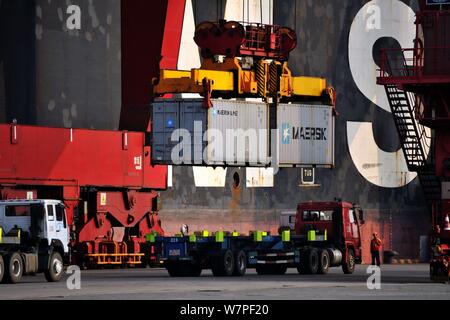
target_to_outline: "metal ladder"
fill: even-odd
[[[425,128],[416,122],[411,100],[412,94],[401,90],[395,85],[385,85],[385,87],[390,107],[392,112],[402,148],[407,164],[409,170],[418,173],[419,179],[426,199],[429,204],[434,200],[440,199],[441,193],[441,184],[435,174],[434,160],[433,156],[429,158],[425,151],[427,146],[427,138]],[[430,147],[430,155],[434,155]]]

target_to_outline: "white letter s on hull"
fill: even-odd
[[[377,66],[373,58],[372,50],[377,40],[383,37],[395,38],[403,49],[412,47],[415,36],[414,13],[410,7],[398,0],[374,0],[367,3],[357,14],[350,29],[348,53],[350,69],[355,83],[366,98],[384,110],[390,112],[390,108],[384,87],[376,84],[377,72]],[[404,186],[414,180],[417,174],[409,171],[401,148],[395,152],[386,152],[380,149],[374,138],[372,122],[347,122],[347,136],[350,153],[357,170],[368,181],[380,187],[391,188],[396,188]],[[381,20],[375,22],[379,28],[367,28],[368,23],[367,19],[374,19],[370,13],[374,11],[374,6],[378,8],[376,17]]]

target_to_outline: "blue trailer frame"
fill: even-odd
[[[311,250],[326,250],[331,245],[327,240],[326,234],[321,236],[316,235],[315,231],[311,231],[305,236],[291,235],[288,229],[280,235],[273,235],[260,231],[256,231],[247,236],[220,231],[212,235],[205,231],[192,235],[184,236],[180,235],[169,237],[154,235],[148,235],[147,240],[153,248],[157,261],[168,270],[171,276],[199,276],[202,269],[211,269],[215,276],[241,276],[245,274],[247,268],[255,268],[259,274],[284,274],[288,268],[297,268],[301,272],[302,263]]]

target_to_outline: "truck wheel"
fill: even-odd
[[[189,273],[191,277],[198,277],[200,276],[202,272],[202,268],[200,264],[195,263],[191,265],[190,264],[190,268]]]
[[[60,253],[54,251],[51,255],[49,263],[49,267],[44,273],[45,277],[48,282],[58,282],[60,281],[63,274],[64,269],[63,260]]]
[[[319,254],[317,249],[316,248],[312,248],[305,251],[304,250],[303,258],[301,258],[301,262],[299,267],[297,268],[299,273],[302,274],[317,274],[319,266]]]
[[[309,274],[317,274],[319,265],[319,254],[317,249],[316,248],[312,248],[309,253],[308,257],[307,270]]]
[[[430,267],[430,280],[436,283],[440,283],[444,284],[448,281],[450,280],[448,276],[449,273],[447,268],[441,263],[443,262],[431,262]]]
[[[166,269],[171,277],[188,277],[190,272],[189,267],[186,263],[171,263],[166,266]]]
[[[171,264],[166,266],[166,270],[168,271],[170,277],[180,277],[179,266],[175,264]]]
[[[234,264],[234,258],[233,254],[231,250],[226,250],[221,256],[217,257],[214,258],[212,265],[212,272],[214,276],[219,276],[217,277],[226,276],[230,276],[233,274],[235,262]]]
[[[236,255],[234,261],[235,262],[233,275],[238,276],[244,276],[246,272],[247,266],[247,257],[244,251],[240,250]]]
[[[325,249],[320,251],[319,258],[318,274],[327,274],[329,270],[330,264],[330,257],[328,251]]]
[[[14,284],[20,282],[21,279],[23,274],[23,262],[21,256],[17,253],[6,254],[4,263],[5,265],[5,271],[3,279],[3,282],[8,283]]]
[[[136,265],[136,267],[142,269],[146,269],[149,265],[149,261],[148,257],[145,256],[141,258],[141,263]]]
[[[269,270],[266,265],[257,265],[255,268],[256,271],[258,275],[270,275]]]
[[[309,254],[309,249],[304,249],[300,251],[300,263],[298,267],[297,268],[299,274],[303,275],[308,274],[307,267],[307,257]]]
[[[0,283],[2,282],[5,270],[4,265],[3,257],[0,254]]]
[[[343,263],[342,267],[344,274],[353,274],[353,273],[355,269],[355,255],[353,249],[348,249],[348,255],[345,263]]]
[[[284,275],[287,271],[287,266],[283,265],[273,265],[271,269],[272,269],[272,275]]]
[[[256,272],[260,275],[284,275],[287,271],[287,266],[283,265],[279,265],[274,264],[270,265],[260,265],[256,266]]]
[[[201,266],[197,264],[183,263],[171,263],[166,266],[166,269],[171,277],[197,277],[201,275],[202,270]]]
[[[166,268],[168,272],[171,277],[185,277],[187,273],[184,269],[185,269],[183,264],[178,263],[174,263],[167,266]]]

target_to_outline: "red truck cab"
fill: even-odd
[[[354,263],[361,263],[362,259],[361,240],[360,226],[364,223],[362,209],[358,206],[347,202],[337,201],[335,202],[310,202],[300,203],[297,208],[295,231],[295,235],[306,235],[313,230],[322,237],[321,246],[329,250],[341,251],[344,272],[346,267],[354,268]]]

